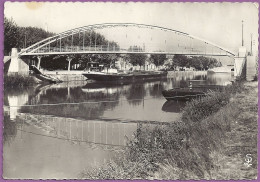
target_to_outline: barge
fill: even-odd
[[[140,72],[121,73],[114,73],[96,72],[91,72],[83,73],[84,76],[88,78],[87,79],[98,81],[113,81],[111,82],[120,81],[124,81],[129,82],[137,80],[154,80],[164,78],[167,76],[167,72],[157,71],[142,71]]]
[[[88,64],[88,68],[81,74],[84,76],[88,79],[91,80],[106,82],[123,82],[123,83],[127,82],[131,82],[141,80],[156,80],[167,77],[167,71],[132,71],[131,69],[127,71],[118,71],[117,69],[109,67],[109,68],[96,62],[91,62],[89,63]]]

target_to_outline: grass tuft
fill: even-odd
[[[25,75],[22,75],[14,74],[12,75],[5,75],[4,78],[4,86],[7,87],[11,88],[24,87],[30,86],[35,84],[36,83],[33,77]]]

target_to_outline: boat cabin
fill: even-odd
[[[92,71],[99,72],[103,70],[104,69],[104,65],[100,64],[97,62],[90,62],[87,64],[87,68],[85,68],[89,71]]]

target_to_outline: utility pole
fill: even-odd
[[[24,44],[24,48],[26,48],[26,47],[27,43],[26,45],[27,36],[25,31],[25,37]]]
[[[244,46],[243,33],[243,23],[244,21],[242,19],[242,48]]]
[[[251,35],[251,57],[253,55],[252,48],[252,32]]]

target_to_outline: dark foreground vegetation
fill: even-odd
[[[4,87],[7,88],[18,88],[31,86],[37,83],[36,82],[36,81],[32,76],[26,75],[12,74],[14,75],[4,75]]]
[[[257,103],[257,82],[253,82],[253,86],[236,83],[226,88],[225,92],[210,92],[206,97],[189,102],[183,110],[181,121],[162,126],[139,127],[133,140],[129,141],[125,150],[117,153],[116,158],[101,166],[90,171],[83,171],[80,175],[81,178],[88,179],[255,179],[257,176],[257,112],[258,108]],[[250,154],[253,159],[250,168],[244,165],[246,154]]]

